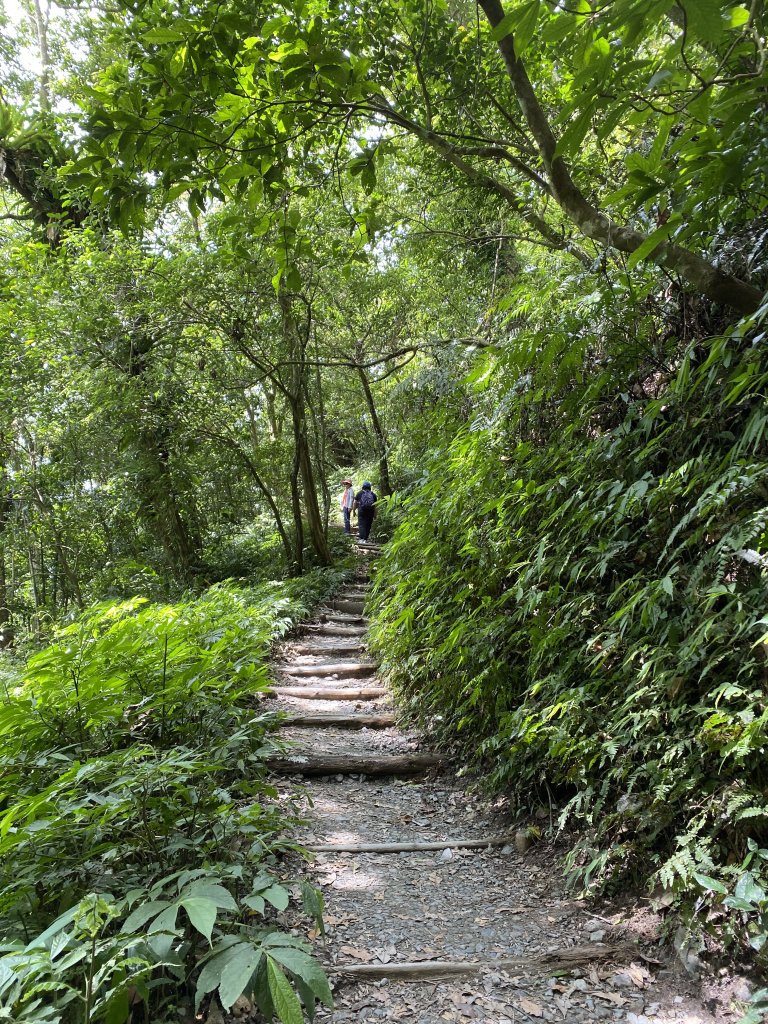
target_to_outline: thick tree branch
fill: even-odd
[[[415,136],[428,145],[446,161],[458,169],[474,184],[503,198],[514,208],[522,219],[526,221],[551,244],[552,248],[567,252],[576,257],[585,267],[591,267],[593,262],[589,255],[555,230],[507,185],[470,164],[461,154],[461,150],[434,132],[428,130],[418,123],[396,110],[381,97],[370,100],[370,108]]]
[[[647,240],[647,235],[633,229],[614,224],[608,216],[590,203],[575,183],[566,162],[557,152],[557,141],[531,83],[524,65],[515,53],[513,35],[507,34],[498,44],[517,100],[540,155],[555,198],[565,214],[588,237],[610,248],[625,253],[632,253]],[[712,300],[735,309],[742,314],[754,313],[763,297],[758,289],[723,271],[698,255],[666,241],[659,245],[648,258],[656,264],[678,273],[692,286]],[[492,27],[497,27],[505,16],[501,0],[477,0]]]

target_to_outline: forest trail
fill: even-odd
[[[287,792],[303,777],[306,825],[297,840],[315,854],[307,873],[325,896],[326,943],[310,932],[334,988],[335,1010],[318,1009],[317,1020],[339,1022],[407,1021],[416,1024],[479,1021],[507,1024],[541,1021],[620,1021],[636,1024],[715,1024],[679,964],[659,949],[651,913],[617,907],[595,909],[567,894],[555,853],[542,845],[519,852],[512,826],[466,788],[426,745],[428,739],[397,728],[394,705],[366,652],[364,602],[377,547],[361,548],[357,578],[294,640],[285,644],[275,665],[274,704],[289,714],[281,737],[295,744],[288,755],[272,760]]]

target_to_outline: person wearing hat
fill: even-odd
[[[375,504],[378,498],[373,491],[370,482],[366,481],[362,484],[362,488],[354,497],[353,510],[357,510],[358,518],[358,537],[360,541],[367,541],[375,516]]]
[[[347,478],[343,480],[344,490],[341,497],[341,508],[343,517],[345,533],[350,534],[351,530],[350,515],[353,507],[354,499],[352,480]]]

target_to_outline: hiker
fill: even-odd
[[[372,491],[371,482],[365,481],[362,485],[362,489],[355,495],[353,509],[357,511],[358,517],[358,537],[360,541],[367,541],[375,516],[375,504],[378,496]]]
[[[351,530],[350,515],[353,507],[354,499],[352,480],[347,478],[343,480],[344,490],[341,497],[341,508],[343,517],[345,533],[350,534]]]

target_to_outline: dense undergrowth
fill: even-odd
[[[189,1012],[215,990],[226,1008],[250,985],[267,1020],[276,1015],[287,1024],[303,1020],[299,996],[311,1018],[316,998],[331,1003],[327,981],[301,941],[278,926],[276,914],[295,902],[321,923],[321,896],[302,879],[284,879],[279,854],[291,845],[288,829],[296,809],[282,801],[264,778],[263,757],[277,742],[270,734],[275,719],[260,709],[270,645],[340,582],[338,573],[318,570],[301,579],[249,588],[223,583],[184,603],[161,605],[138,599],[96,605],[57,635],[54,644],[32,656],[16,679],[6,672],[0,712],[2,787],[0,809],[0,1016],[19,1021],[40,1022],[155,1020]]]
[[[763,330],[752,320],[730,333],[687,348],[666,375],[660,372],[629,394],[621,388],[621,366],[595,367],[553,396],[546,391],[547,369],[514,376],[501,355],[489,360],[478,393],[478,411],[400,510],[401,522],[378,573],[372,646],[414,717],[432,723],[447,741],[459,740],[494,789],[512,796],[522,814],[543,802],[553,807],[559,827],[575,827],[579,838],[567,861],[573,883],[607,889],[631,878],[675,899],[698,934],[715,933],[735,950],[750,947],[764,961],[768,924],[768,776],[765,757],[768,719],[768,593],[766,586],[768,499],[768,375]],[[494,412],[480,391],[493,386]]]

